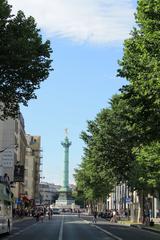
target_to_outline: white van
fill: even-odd
[[[58,208],[54,208],[56,207],[52,208],[52,213],[55,214],[60,214],[60,209]]]

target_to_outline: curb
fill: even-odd
[[[142,229],[144,230],[153,232],[158,233],[160,234],[160,230],[158,230],[151,228],[139,225],[137,225],[131,224],[130,226],[135,228]]]
[[[109,222],[106,222],[107,225],[122,226],[123,227],[130,227],[131,224],[120,223],[116,222],[118,223]]]
[[[143,227],[139,224],[135,225],[137,224],[131,224],[130,227],[132,227],[140,229]]]
[[[142,227],[142,229],[153,232],[158,233],[160,234],[160,231],[155,229],[144,227]]]

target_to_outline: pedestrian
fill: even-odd
[[[5,173],[3,177],[3,181],[4,181],[7,187],[6,190],[9,194],[10,192],[10,179],[7,173]]]
[[[36,216],[36,220],[38,223],[40,216],[40,215],[39,211],[37,211]]]
[[[149,226],[150,220],[150,215],[149,210],[144,210],[144,221],[143,221],[146,226]]]
[[[96,209],[93,213],[93,223],[95,223],[96,225],[97,219],[97,212]]]
[[[51,220],[52,219],[52,215],[51,210],[49,207],[48,214],[48,219]]]
[[[80,219],[80,209],[78,209],[78,216]]]
[[[41,222],[45,221],[44,220],[44,213],[45,212],[41,211],[40,216]]]
[[[116,210],[113,210],[112,215],[112,217],[110,221],[111,222],[117,223],[117,214]]]

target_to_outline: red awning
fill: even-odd
[[[23,202],[29,202],[30,201],[29,197],[25,195],[25,196],[22,197]]]

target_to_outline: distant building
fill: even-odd
[[[27,144],[25,160],[25,179],[24,183],[25,187],[25,194],[28,199],[34,199],[35,197],[35,179],[34,175],[35,171],[35,160],[32,149],[31,150],[30,144],[32,136],[30,135],[26,135],[27,140]]]
[[[40,173],[41,155],[41,140],[40,136],[32,136],[28,134],[26,134],[27,142],[27,148],[25,160],[25,195],[30,199],[34,199],[34,200],[39,202],[39,191],[40,177]]]
[[[54,203],[58,196],[58,190],[59,190],[61,186],[58,186],[54,184],[45,182],[41,182],[40,185],[40,203],[42,204],[46,204],[46,205]]]
[[[76,185],[73,184],[69,184],[69,188],[70,188],[72,192],[76,190]]]

